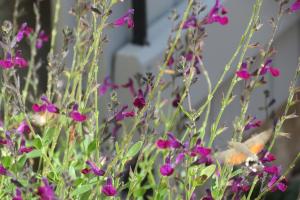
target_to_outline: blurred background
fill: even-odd
[[[188,1],[180,0],[126,0],[114,7],[110,18],[110,22],[126,13],[129,8],[135,8],[135,25],[134,30],[123,27],[107,30],[109,41],[105,48],[101,65],[105,69],[100,78],[104,77],[109,74],[116,83],[124,83],[136,73],[156,72],[162,60],[162,55],[167,46],[167,41],[173,25],[168,18],[174,8],[181,15]],[[282,75],[278,78],[268,77],[268,84],[255,92],[252,96],[251,103],[247,114],[254,116],[263,121],[267,121],[265,112],[258,109],[263,106],[265,98],[264,91],[268,90],[271,98],[276,100],[272,108],[279,116],[287,99],[289,84],[295,72],[300,54],[300,11],[284,17],[280,24],[279,32],[275,38],[274,45],[278,53],[273,60],[273,65],[280,69]],[[223,2],[228,11],[229,23],[226,27],[218,24],[213,24],[207,27],[208,36],[205,40],[203,55],[203,61],[214,85],[217,81],[220,75],[238,44],[252,12],[253,0],[228,0]],[[300,119],[295,119],[285,124],[284,129],[291,134],[292,139],[280,139],[274,150],[278,153],[278,162],[286,169],[288,165],[300,150],[300,135],[299,131]],[[227,142],[231,137],[232,123],[240,111],[239,96],[244,86],[240,83],[234,91],[237,97],[225,112],[220,124],[230,127],[226,133],[222,134],[215,144],[215,148],[220,149],[226,148]],[[273,0],[266,0],[263,7],[261,21],[264,25],[261,30],[256,33],[252,41],[265,45],[270,37],[273,29],[268,22],[271,17],[275,17],[278,10],[278,4]],[[74,4],[74,0],[61,0],[61,11],[59,21],[57,49],[61,49],[62,39],[62,29],[66,26],[71,28],[75,26],[74,17],[68,12]],[[40,7],[42,27],[49,35],[51,31],[51,18],[56,0],[43,0]],[[207,98],[207,85],[200,73],[198,83],[193,85],[191,92],[192,100],[194,105],[199,105]],[[226,78],[224,83],[218,92],[213,102],[210,117],[210,124],[214,121],[219,109],[222,96],[225,92],[231,77],[235,75],[233,69]],[[23,0],[19,6],[22,11],[19,18],[19,24],[26,21],[34,27],[34,16],[32,6],[32,0]],[[4,20],[12,20],[14,0],[0,0],[0,23]],[[207,10],[203,13],[203,17],[213,5],[215,1],[209,0],[202,0],[203,4],[207,4]],[[130,102],[129,94],[120,92],[119,97],[122,102]],[[46,81],[46,61],[40,70],[40,78]],[[50,46],[46,46],[39,56],[45,61]],[[259,53],[257,49],[248,51],[247,56],[254,56]],[[41,90],[45,91],[46,85],[41,84]],[[70,66],[71,60],[67,60],[66,66]],[[296,104],[295,110],[300,110]]]

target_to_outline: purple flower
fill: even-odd
[[[290,7],[291,12],[295,12],[299,10],[300,8],[300,0],[296,0]]]
[[[251,129],[252,128],[256,128],[261,126],[262,122],[261,120],[256,120],[256,119],[254,116],[246,125],[244,129],[247,130]]]
[[[74,121],[79,122],[83,122],[87,120],[87,116],[78,112],[78,104],[74,104],[72,110],[69,114],[69,115]]]
[[[1,163],[0,166],[0,175],[7,175],[7,170]]]
[[[31,132],[30,128],[25,120],[23,120],[18,127],[17,130],[18,133],[22,134],[26,133],[24,134],[29,134]]]
[[[210,189],[206,189],[206,196],[205,196],[200,200],[214,200],[212,196],[211,191]]]
[[[173,56],[171,56],[168,61],[167,64],[167,65],[169,68],[173,65],[175,61]]]
[[[129,78],[128,82],[122,85],[120,85],[124,88],[128,88],[132,96],[135,97],[136,96],[136,92],[134,86],[133,80],[130,78]]]
[[[134,13],[134,9],[129,9],[126,14],[114,21],[113,24],[115,27],[119,27],[125,25],[127,23],[128,28],[133,28],[134,26],[134,22],[132,18]]]
[[[190,151],[188,149],[187,151],[188,155],[193,157],[198,156],[198,158],[196,162],[196,164],[205,164],[206,166],[211,165],[213,161],[212,159],[211,152],[212,152],[210,148],[203,147],[201,144],[201,140],[199,139],[196,144]]]
[[[59,113],[59,109],[52,103],[50,102],[46,96],[42,96],[41,99],[43,102],[44,103],[40,105],[38,104],[33,104],[32,108],[34,112],[43,112],[47,111],[51,113]]]
[[[260,74],[260,75],[264,75],[268,72],[270,72],[270,74],[274,77],[278,77],[280,75],[280,71],[279,69],[274,67],[268,64],[271,64],[272,60],[270,59],[268,60],[267,60],[261,69]]]
[[[196,28],[197,26],[197,18],[193,15],[191,16],[185,21],[183,25],[183,29]]]
[[[216,2],[212,9],[211,9],[209,13],[204,20],[204,23],[207,24],[218,23],[222,25],[227,25],[229,21],[229,20],[227,16],[223,16],[227,14],[227,10],[220,4],[220,0],[216,0]],[[219,13],[221,10],[221,16]]]
[[[237,71],[236,74],[239,78],[246,80],[250,78],[251,76],[251,75],[248,70],[247,67],[247,63],[242,63],[240,70]]]
[[[174,170],[174,166],[172,165],[170,157],[167,157],[165,163],[165,164],[160,167],[160,172],[162,176],[169,176],[173,174]]]
[[[170,132],[168,134],[167,132],[168,138],[169,139],[165,140],[161,139],[157,140],[156,144],[158,148],[162,149],[166,149],[171,148],[177,149],[181,147],[183,147],[183,146],[179,140]]]
[[[117,194],[117,190],[112,184],[112,179],[110,178],[108,178],[105,185],[102,186],[102,193],[107,196],[115,196]]]
[[[265,172],[272,175],[279,175],[280,173],[280,168],[276,166],[265,166],[263,170],[265,171],[263,172]]]
[[[27,23],[23,23],[21,26],[21,27],[17,34],[16,38],[17,42],[20,42],[24,37],[24,36],[28,37],[31,33],[33,30],[32,28],[27,25]]]
[[[42,180],[44,184],[44,186],[40,186],[38,189],[37,195],[38,194],[40,196],[40,200],[57,200],[57,199],[54,192],[53,187],[51,186],[46,178],[43,178]]]
[[[139,109],[142,109],[146,104],[146,103],[142,90],[140,90],[138,91],[138,95],[134,100],[133,105]]]
[[[273,175],[273,176],[269,182],[268,181],[268,186],[271,190],[273,192],[277,191],[277,189],[278,189],[283,192],[286,191],[287,187],[287,180],[285,178],[280,181],[281,182],[275,183],[278,181],[279,177],[277,175]]]
[[[14,200],[23,200],[21,191],[18,187],[16,190],[16,195],[11,199]]]
[[[111,80],[109,76],[105,77],[105,78],[103,82],[99,88],[100,96],[104,96],[109,89],[118,89],[119,86],[115,84],[112,83]]]
[[[36,43],[36,48],[38,49],[42,48],[44,42],[48,42],[49,38],[49,36],[43,31],[41,31],[38,36]]]
[[[0,67],[4,69],[8,69],[14,67],[14,66],[18,66],[20,68],[26,68],[28,66],[28,62],[21,56],[21,52],[17,52],[16,56],[15,57],[11,57],[9,54],[6,59],[2,60],[0,60]]]
[[[90,167],[92,172],[96,175],[99,176],[103,176],[105,173],[105,171],[97,167],[96,164],[89,160],[85,162],[87,163],[86,164]],[[84,172],[88,172],[89,173],[86,169]]]
[[[121,110],[118,112],[117,113],[115,116],[115,120],[117,121],[121,121],[125,119],[126,118],[130,117],[134,117],[135,115],[134,111],[128,111],[130,112],[126,111],[125,113],[125,110],[129,107],[127,106],[123,106]]]
[[[272,154],[270,152],[266,152],[260,160],[262,163],[272,162],[272,161],[276,160],[276,157]]]
[[[20,149],[19,147],[18,151],[20,154],[27,153],[31,152],[34,148],[32,147],[26,147],[26,142],[24,137],[22,137],[21,140]]]

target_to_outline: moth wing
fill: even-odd
[[[244,143],[253,154],[257,154],[262,151],[265,145],[271,137],[273,132],[272,128],[262,132],[252,137],[244,142],[243,145]]]
[[[242,152],[240,152],[234,149],[230,149],[223,151],[216,154],[215,157],[220,163],[224,163],[230,165],[238,165],[242,163],[246,160],[248,156]]]

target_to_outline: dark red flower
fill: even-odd
[[[83,122],[87,120],[87,116],[83,114],[81,114],[78,110],[78,104],[74,104],[72,110],[69,114],[69,115],[74,121],[79,122]]]
[[[228,17],[224,15],[228,14],[227,13],[227,10],[225,9],[223,5],[220,4],[220,0],[216,0],[215,4],[211,10],[210,10],[209,14],[205,17],[204,22],[206,24],[218,23],[222,25],[227,25],[229,21]],[[222,14],[219,14],[220,13]]]
[[[142,109],[146,104],[146,103],[142,90],[140,90],[138,91],[138,95],[134,100],[133,105],[139,109]]]

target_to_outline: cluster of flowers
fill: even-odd
[[[4,69],[9,69],[13,67],[24,68],[28,67],[28,63],[25,58],[22,57],[21,51],[17,51],[15,55],[13,57],[11,54],[7,54],[5,59],[1,60],[0,61],[0,67]],[[33,29],[26,24],[28,23],[23,23],[20,28],[16,36],[15,36],[14,40],[17,43],[21,42],[25,37],[30,37],[33,31]],[[39,32],[36,42],[36,48],[38,49],[42,48],[44,42],[47,42],[49,39],[48,35],[43,31],[43,30]]]

